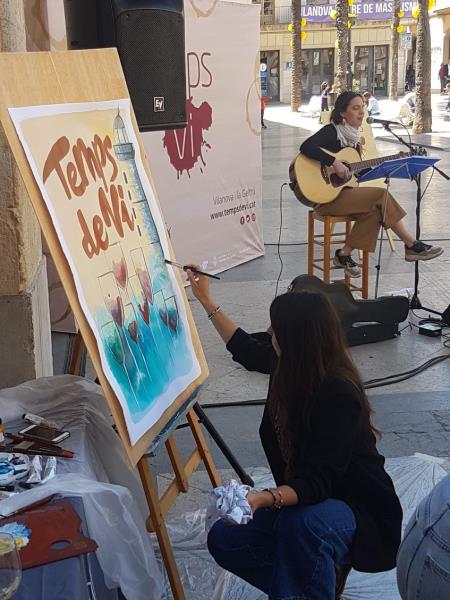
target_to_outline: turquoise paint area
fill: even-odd
[[[156,301],[149,305],[149,325],[137,307],[135,307],[135,319],[121,326],[111,321],[109,313],[102,309],[98,310],[96,317],[97,322],[106,324],[101,329],[105,355],[110,369],[121,388],[126,400],[133,422],[138,423],[167,390],[171,383],[178,378],[189,374],[193,366],[193,361],[185,329],[182,322],[170,307],[164,311]],[[177,329],[173,328],[177,321]],[[134,320],[136,324],[130,327]]]

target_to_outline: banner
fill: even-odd
[[[353,3],[349,8],[349,13],[354,14],[358,20],[391,20],[393,17],[393,1],[386,2],[373,0],[361,0]],[[333,21],[330,16],[330,12],[335,9],[336,2],[330,2],[327,4],[318,5],[306,2],[301,9],[303,17],[307,19],[310,23],[327,22]],[[412,11],[418,4],[417,0],[413,1],[403,0],[401,3],[401,9],[404,13],[404,18],[411,18]]]
[[[199,359],[201,349],[195,350],[185,302],[185,294],[165,259],[171,256],[164,224],[154,192],[142,163],[139,146],[131,121],[129,99],[103,102],[53,105],[10,109],[10,114],[39,188],[73,277],[82,310],[95,337],[103,370],[121,406],[132,446],[164,415],[167,420],[177,411],[176,401],[201,374]]]
[[[259,5],[230,3],[215,0],[194,2],[187,0],[185,7],[188,124],[185,129],[146,133],[141,135],[177,260],[184,263],[195,262],[215,273],[262,255],[264,251],[261,217],[261,150],[259,80]]]

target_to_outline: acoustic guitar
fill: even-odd
[[[321,150],[343,162],[348,168],[352,175],[350,181],[345,181],[334,172],[333,166],[328,166],[317,161],[300,154],[293,160],[289,168],[290,186],[298,200],[310,208],[314,208],[318,205],[330,203],[336,198],[344,187],[358,187],[356,175],[374,166],[382,164],[386,161],[408,156],[408,154],[403,152],[388,156],[362,161],[359,152],[354,148],[343,148],[337,154],[324,149]]]

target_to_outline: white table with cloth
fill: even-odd
[[[107,588],[120,588],[126,600],[146,600],[160,597],[163,583],[150,538],[144,525],[148,510],[142,487],[136,471],[130,468],[119,437],[112,427],[113,423],[100,386],[83,378],[67,375],[36,379],[13,388],[0,390],[0,415],[7,431],[14,431],[23,426],[22,415],[26,413],[37,414],[55,422],[63,429],[70,431],[70,436],[61,446],[75,452],[75,459],[58,459],[56,476],[44,484],[11,497],[0,500],[0,514],[6,516],[19,509],[52,494],[81,499],[83,516],[88,535],[98,543],[96,554]]]

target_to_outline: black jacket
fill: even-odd
[[[301,153],[310,158],[316,160],[329,166],[331,166],[334,161],[334,157],[321,150],[322,147],[334,153],[338,152],[342,149],[342,145],[338,139],[336,129],[333,124],[327,124],[314,134],[303,142],[299,149]]]
[[[330,498],[340,499],[350,506],[356,518],[357,530],[352,550],[352,566],[359,571],[378,572],[394,568],[401,535],[402,509],[390,478],[384,469],[384,457],[376,450],[376,439],[370,428],[369,419],[362,406],[358,390],[351,383],[335,378],[324,383],[317,393],[308,431],[299,428],[290,468],[291,474],[287,479],[285,473],[286,468],[269,412],[266,407],[260,427],[260,438],[273,475],[277,485],[285,484],[291,486],[297,493],[300,504],[315,504]],[[273,372],[277,360],[268,334],[248,334],[239,328],[228,343],[227,347],[234,359],[247,369],[269,374]]]

